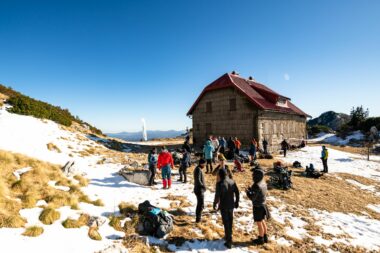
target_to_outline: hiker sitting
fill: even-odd
[[[314,165],[312,164],[308,165],[310,166],[306,166],[306,171],[305,169],[306,175],[306,177],[317,178],[321,177],[324,174],[322,173],[321,173],[315,170]]]
[[[191,157],[189,152],[188,151],[184,149],[183,151],[182,149],[182,158],[180,164],[179,173],[180,177],[179,177],[178,181],[185,183],[187,183],[187,170],[190,166],[190,157]]]
[[[230,249],[232,246],[233,216],[233,212],[234,208],[239,208],[239,192],[238,188],[236,184],[233,180],[228,177],[225,170],[222,169],[218,172],[220,180],[217,184],[213,206],[213,210],[220,210],[224,227],[225,237],[225,246]]]
[[[161,170],[162,180],[163,185],[163,189],[171,188],[171,169],[174,169],[174,164],[172,156],[165,146],[163,148],[162,146],[161,152],[158,157],[157,167]]]
[[[211,141],[209,140],[207,140],[205,145],[203,149],[204,157],[206,160],[206,173],[211,173],[213,170],[212,162],[214,150],[214,148]]]
[[[259,231],[259,235],[257,239],[253,240],[254,245],[261,245],[268,242],[267,227],[265,220],[270,218],[270,214],[268,208],[266,204],[267,186],[264,180],[264,172],[260,169],[258,169],[253,171],[253,185],[247,189],[246,193],[249,199],[250,198],[252,202],[253,208],[253,214],[254,222],[256,222]]]
[[[244,171],[242,167],[242,162],[241,164],[239,156],[235,155],[234,164],[234,171],[241,172],[243,172]]]
[[[157,149],[155,148],[153,148],[150,152],[148,156],[149,169],[151,173],[149,180],[149,185],[152,186],[156,184],[157,184],[154,180],[156,174],[157,162]]]

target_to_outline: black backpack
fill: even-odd
[[[140,233],[144,235],[148,235],[160,238],[164,237],[168,233],[170,233],[173,229],[173,220],[170,214],[163,210],[152,205],[151,205],[149,201],[145,201],[138,206],[140,217],[141,230]]]

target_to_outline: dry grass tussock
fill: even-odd
[[[63,227],[68,228],[79,228],[83,226],[86,226],[88,223],[90,216],[86,214],[81,214],[79,218],[77,220],[68,218],[64,221],[62,223]]]
[[[54,222],[60,218],[60,213],[54,209],[49,207],[46,207],[41,213],[39,217],[39,219],[42,223],[46,225],[50,225],[54,223]]]
[[[76,180],[80,183],[78,184],[83,187],[88,186],[89,182],[90,181],[86,178],[80,175],[75,175],[74,178]]]
[[[48,150],[58,152],[56,153],[61,153],[62,151],[53,143],[48,143],[47,146]]]
[[[36,226],[30,226],[32,227],[27,227],[22,235],[32,237],[36,237],[40,235],[44,232],[44,229],[42,227]]]
[[[90,227],[88,232],[88,236],[93,240],[98,240],[98,241],[102,240],[102,238],[99,232],[98,233],[98,228],[96,227]]]
[[[0,172],[0,227],[22,227],[26,222],[19,214],[20,209],[25,208],[33,208],[38,200],[45,200],[48,204],[49,208],[55,209],[64,206],[70,206],[74,209],[78,209],[78,202],[85,202],[97,205],[102,205],[102,201],[98,200],[92,201],[81,191],[79,186],[75,185],[68,179],[62,173],[59,166],[44,162],[22,155],[0,150],[0,160],[2,164]],[[58,185],[71,187],[69,192],[56,189],[48,184],[51,181],[56,181]],[[23,173],[18,180],[13,173],[17,170],[26,167],[30,167],[33,169]]]

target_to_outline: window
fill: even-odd
[[[206,102],[206,113],[211,113],[212,111],[212,102]]]
[[[210,123],[206,123],[206,136],[208,136],[212,134],[212,124]]]
[[[230,111],[236,111],[236,99],[234,98],[229,100]]]

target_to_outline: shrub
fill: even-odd
[[[54,221],[58,220],[60,217],[60,213],[54,209],[49,207],[46,207],[41,213],[39,217],[39,219],[42,223],[46,225],[50,225],[54,223]]]
[[[18,214],[10,214],[3,212],[0,211],[0,228],[6,227],[7,228],[17,228],[22,227],[25,225],[26,221]]]
[[[308,127],[308,131],[309,135],[313,135],[312,136],[323,132],[325,133],[329,133],[333,132],[332,129],[326,126],[322,125],[313,125],[315,126]]]
[[[114,228],[114,229],[118,231],[122,231],[121,222],[121,217],[113,216],[111,216],[110,219],[109,225]]]
[[[135,205],[124,202],[121,202],[118,206],[120,213],[126,216],[129,214],[132,214],[137,212],[138,211],[136,206]]]
[[[13,107],[9,109],[10,112],[23,115],[28,115],[33,116],[37,118],[44,119],[48,119],[65,126],[71,126],[72,122],[76,122],[82,125],[87,125],[91,132],[102,135],[102,131],[98,129],[83,121],[78,117],[74,117],[67,109],[63,109],[58,106],[54,106],[48,103],[31,98],[20,93],[10,88],[0,85],[0,93],[1,93],[9,97],[7,101]]]
[[[34,226],[30,227],[26,228],[26,229],[22,235],[32,237],[36,237],[40,235],[44,232],[44,229],[41,227],[37,226]]]

